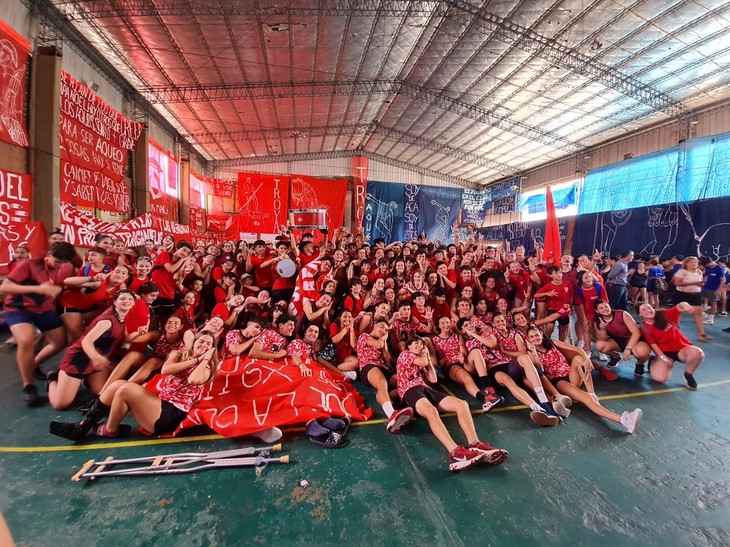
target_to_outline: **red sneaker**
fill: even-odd
[[[496,394],[496,392],[493,387],[489,387],[483,390],[485,396],[485,400],[482,407],[485,413],[490,411],[504,402],[504,398]]]
[[[489,465],[495,465],[500,464],[507,460],[509,454],[508,451],[494,447],[488,443],[476,441],[474,443],[470,444],[468,448],[474,451],[480,452],[485,455],[483,462]]]
[[[604,367],[600,367],[596,366],[595,368],[597,368],[601,376],[608,381],[616,381],[619,377],[614,373],[608,370]]]
[[[409,423],[413,420],[413,411],[409,406],[400,410],[394,411],[389,420],[386,428],[389,433],[398,433],[401,428]]]
[[[482,452],[461,446],[457,446],[449,455],[449,471],[456,472],[479,463],[486,457]]]

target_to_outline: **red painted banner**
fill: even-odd
[[[231,216],[218,214],[208,213],[206,218],[207,222],[207,230],[211,232],[217,232],[221,233],[225,232],[232,218]]]
[[[179,224],[165,217],[148,213],[121,223],[106,222],[92,218],[69,205],[61,203],[61,211],[62,229],[68,242],[79,247],[93,247],[95,235],[101,233],[123,240],[126,246],[135,247],[144,246],[145,239],[151,239],[159,243],[164,236],[169,234],[175,236],[175,240],[186,239],[191,242],[204,238],[209,242],[214,243],[222,242],[223,238],[220,234],[208,233],[202,234],[192,230],[188,226]]]
[[[315,276],[319,270],[320,260],[314,260],[301,269],[298,275],[295,283],[295,287],[288,309],[289,314],[296,317],[302,315],[304,299],[308,299],[313,301],[317,299],[318,295],[315,279]]]
[[[291,189],[291,209],[325,209],[327,213],[327,222],[328,230],[331,231],[338,227],[343,227],[347,187],[347,179],[326,180],[302,175],[292,175],[290,179]],[[317,234],[315,236],[315,242],[321,241],[322,237]]]
[[[238,173],[239,232],[270,234],[278,233],[280,226],[287,224],[288,213],[289,175],[274,175],[247,173]]]
[[[354,187],[354,194],[353,198],[354,212],[354,230],[359,231],[362,227],[364,213],[366,200],[369,161],[367,157],[359,156],[353,157]]]
[[[178,184],[177,180],[178,170],[177,158],[170,152],[166,150],[153,139],[149,139],[148,148],[148,176],[149,198],[149,212],[178,221]]]
[[[9,271],[9,267],[12,261],[15,249],[21,246],[26,247],[30,254],[31,258],[43,257],[47,251],[47,236],[45,228],[42,222],[29,222],[17,226],[15,231],[4,230],[0,229],[0,275],[6,275]]]
[[[7,269],[3,272],[12,257],[12,253],[14,248],[28,242],[33,232],[28,231],[32,205],[32,175],[20,174],[0,169],[0,273],[7,273]]]
[[[207,195],[224,198],[233,198],[235,194],[236,181],[218,179],[209,177],[205,178],[206,187],[205,192]]]
[[[74,79],[71,75],[64,71],[61,80],[60,152],[61,164],[60,189],[61,201],[86,210],[100,209],[123,214],[130,211],[129,197],[124,175],[128,151],[134,150],[143,125],[127,119],[98,97],[91,89]]]
[[[0,20],[0,140],[18,146],[27,147],[29,143],[26,125],[27,86],[28,67],[30,54],[30,45],[24,38],[8,25]]]
[[[374,411],[365,407],[365,401],[353,385],[316,364],[305,361],[313,370],[312,377],[303,377],[298,367],[290,359],[260,360],[239,357],[226,360],[221,363],[218,374],[214,382],[205,387],[200,399],[191,410],[176,433],[185,428],[206,425],[221,435],[230,438],[248,435],[273,427],[307,423],[311,420],[330,416],[337,417],[348,417],[359,421],[371,418]],[[148,383],[147,388],[153,392],[162,376],[158,375]]]
[[[203,226],[203,201],[205,193],[205,185],[204,178],[198,173],[191,169],[189,177],[189,201],[190,205],[189,224],[191,230],[202,230],[206,227]]]

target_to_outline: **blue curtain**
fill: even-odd
[[[520,195],[520,203],[518,207],[519,211],[523,212],[526,210],[531,214],[545,212],[546,208],[546,191],[542,191],[541,193],[532,195],[525,199]],[[556,209],[563,209],[576,204],[578,183],[576,182],[570,186],[553,192],[553,198]]]
[[[678,146],[659,152],[628,160],[590,171],[585,180],[579,206],[579,214],[626,210],[632,208],[658,204],[671,203],[676,201],[676,179],[678,167]]]
[[[716,136],[691,139],[680,144],[679,149],[679,170],[677,180],[677,202],[686,202],[720,197],[730,195],[730,132]]]
[[[416,198],[418,203],[419,214],[418,219],[418,233],[425,232],[428,240],[435,242],[439,240],[445,243],[453,241],[452,225],[458,218],[462,200],[462,188],[446,188],[431,186],[421,186]]]
[[[371,242],[375,239],[383,237],[388,243],[397,240],[402,240],[403,236],[404,214],[403,208],[404,184],[381,182],[368,182],[365,209],[363,219],[363,231],[366,238]]]

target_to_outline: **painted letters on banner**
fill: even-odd
[[[19,34],[4,22],[0,21],[0,140],[18,146],[27,147],[29,142],[26,126],[27,82],[30,47],[29,43]]]
[[[0,169],[0,273],[7,273],[6,266],[12,258],[13,249],[21,244],[28,243],[33,232],[29,232],[29,225],[32,203],[32,175],[20,174]]]
[[[480,226],[484,223],[485,216],[487,210],[491,209],[491,200],[490,202],[488,192],[464,188],[462,191],[462,214],[460,222],[466,224]]]
[[[89,88],[76,80],[66,72],[62,72],[61,88],[60,147],[61,168],[60,185],[61,201],[92,212],[96,208],[122,214],[129,212],[129,197],[124,175],[128,151],[134,150],[143,125],[127,119],[103,101]]]
[[[420,186],[415,184],[405,184],[404,189],[403,238],[405,242],[419,237],[419,218],[420,216],[418,195],[420,191]]]
[[[148,152],[148,162],[149,212],[178,221],[178,195],[177,172],[178,166],[176,157],[151,138],[149,139]]]
[[[291,189],[291,209],[325,209],[327,213],[327,225],[330,232],[343,225],[347,186],[347,179],[326,180],[303,175],[291,175],[290,179]],[[315,233],[315,243],[319,236]]]
[[[62,203],[61,208],[62,227],[67,241],[78,247],[91,247],[95,245],[94,238],[96,234],[101,233],[123,240],[126,246],[135,247],[144,246],[145,239],[151,239],[158,242],[166,235],[171,234],[177,239],[188,239],[191,243],[201,240],[208,242],[215,243],[222,241],[222,235],[208,233],[202,234],[192,231],[189,226],[182,225],[161,216],[147,213],[122,223],[115,223],[97,220],[88,216],[69,205]]]
[[[226,360],[221,363],[215,380],[204,388],[200,398],[178,429],[206,425],[221,435],[229,438],[243,436],[273,427],[297,424],[324,417],[348,417],[354,420],[366,420],[373,416],[372,410],[365,407],[364,399],[350,382],[344,381],[319,365],[304,360],[314,372],[310,377],[302,376],[297,366],[289,359],[260,360],[241,357]],[[158,375],[148,383],[147,388],[154,392],[162,376]]]
[[[354,194],[353,198],[354,208],[354,228],[356,232],[362,228],[364,212],[366,203],[366,197],[368,178],[368,173],[369,161],[367,157],[359,156],[353,156],[354,187]]]
[[[229,199],[234,197],[235,185],[234,181],[206,177],[205,179],[206,186],[205,191],[207,195],[212,196]]]
[[[289,204],[288,198],[289,192],[289,176],[248,173],[238,173],[238,201],[239,205],[238,228],[239,232],[244,233],[268,234],[277,233],[279,226],[287,224]]]

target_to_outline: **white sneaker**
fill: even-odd
[[[610,359],[609,355],[599,352],[598,357],[599,360],[602,361],[609,361]]]
[[[708,318],[704,319],[703,322],[704,325],[714,325],[714,317],[712,316],[708,316]]]
[[[558,394],[553,396],[553,401],[558,402],[559,402],[567,408],[571,408],[573,400],[568,396],[562,394]]]
[[[357,379],[357,373],[354,371],[345,371],[344,373],[343,371],[343,376],[348,379],[353,381]]]
[[[710,316],[705,312],[704,311],[702,316],[703,320],[706,320],[710,318]]]
[[[625,412],[621,415],[620,420],[621,425],[625,427],[626,431],[630,434],[634,433],[640,422],[643,415],[643,411],[638,408],[631,412]]]
[[[284,433],[277,427],[270,428],[253,433],[250,436],[258,438],[266,443],[270,443],[275,442],[281,439]]]
[[[552,403],[552,407],[555,413],[563,418],[567,418],[571,414],[571,410],[567,409],[565,405],[557,400]]]
[[[585,345],[583,340],[579,340],[575,346],[581,349],[585,349],[584,347]]]

